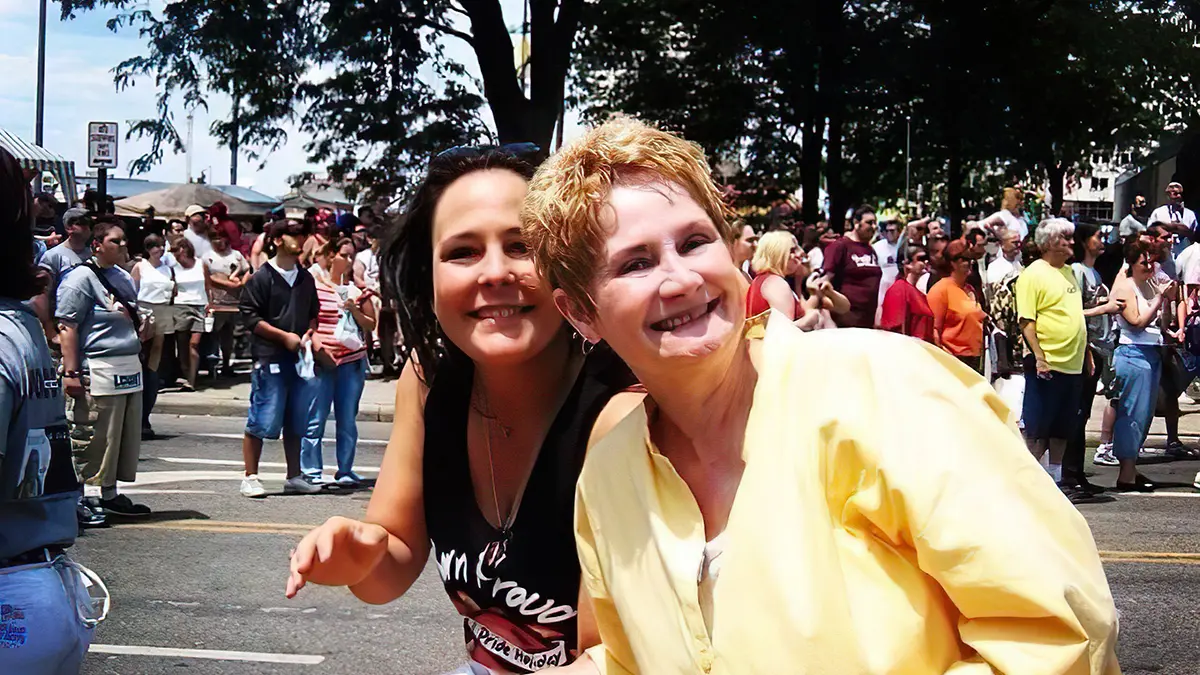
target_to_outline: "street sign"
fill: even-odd
[[[118,124],[110,122],[90,122],[88,126],[88,167],[93,168],[116,168],[118,160]]]

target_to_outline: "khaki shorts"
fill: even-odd
[[[155,327],[156,334],[164,335],[173,332],[174,320],[174,306],[163,303],[139,303],[139,307],[150,309],[152,313]]]
[[[192,332],[205,333],[205,307],[193,305],[172,305],[173,310],[172,314],[173,320],[171,330],[163,333]]]

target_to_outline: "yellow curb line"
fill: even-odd
[[[300,524],[283,524],[221,521],[197,520],[181,520],[179,521],[165,521],[141,523],[133,522],[124,522],[113,526],[120,528],[149,529],[188,531],[226,533],[298,534],[304,535],[316,526]]]

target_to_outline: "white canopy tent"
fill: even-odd
[[[24,169],[39,172],[50,172],[58,183],[63,198],[69,206],[75,203],[76,195],[74,163],[41,147],[27,141],[0,127],[0,145],[15,157]]]

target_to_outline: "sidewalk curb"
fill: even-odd
[[[161,394],[151,414],[190,415],[228,417],[246,417],[249,407],[249,401],[242,399],[219,399],[205,398],[192,401],[164,400]],[[361,403],[357,417],[357,421],[391,423],[394,418],[394,406],[381,404]]]

